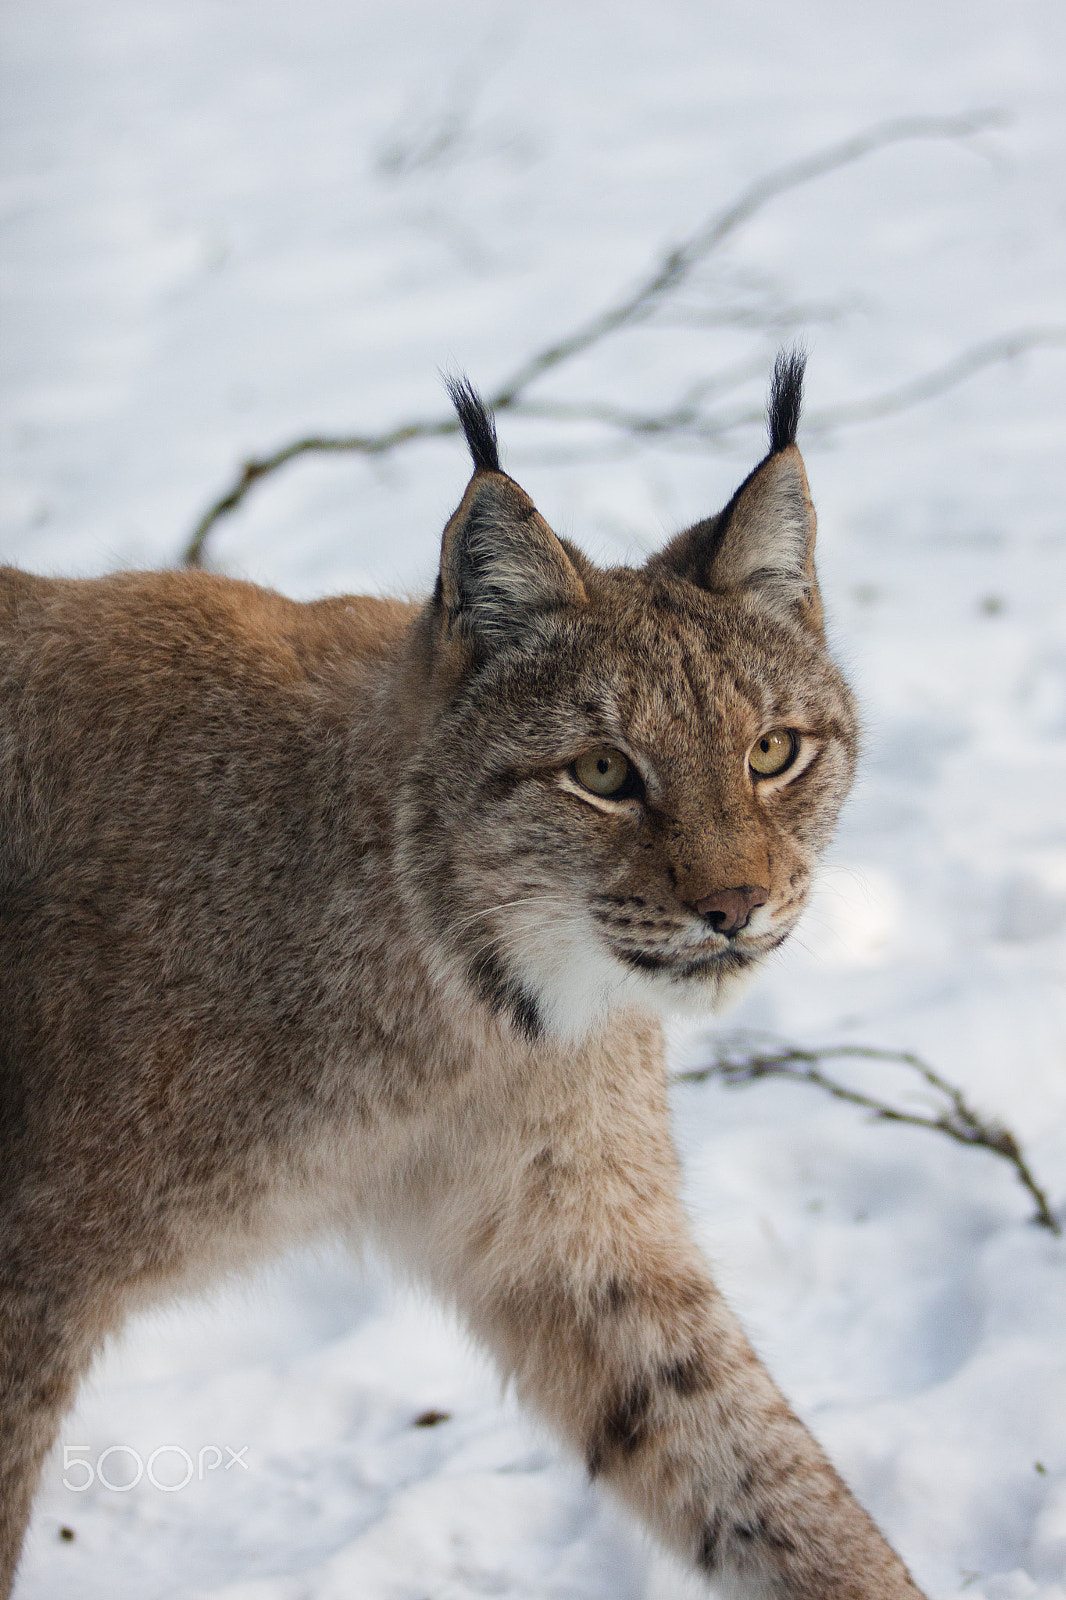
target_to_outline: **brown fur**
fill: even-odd
[[[851,777],[857,733],[849,693],[826,654],[813,565],[814,521],[799,453],[782,440],[720,517],[688,531],[640,570],[601,571],[553,535],[519,487],[497,470],[478,470],[445,534],[438,594],[423,607],[350,597],[301,606],[252,586],[198,573],[127,574],[75,583],[0,573],[0,1592],[10,1585],[40,1465],[90,1356],[132,1305],[299,1236],[330,1228],[373,1237],[456,1306],[526,1399],[653,1528],[729,1594],[819,1600],[914,1600],[914,1584],[771,1383],[715,1289],[685,1224],[669,1130],[658,1012],[711,1005],[791,929]],[[605,800],[582,789],[571,764],[599,745],[621,748],[640,769],[646,796]],[[756,782],[746,754],[763,731],[782,726],[803,734],[791,771]],[[731,938],[694,908],[737,886],[766,900]]]

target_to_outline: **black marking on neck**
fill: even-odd
[[[721,1520],[719,1514],[715,1512],[701,1531],[698,1559],[700,1565],[706,1573],[712,1573],[716,1567],[720,1545],[721,1529]]]
[[[494,418],[476,390],[465,376],[449,375],[443,380],[458,415],[476,470],[501,472]]]
[[[524,1036],[530,1044],[535,1044],[544,1030],[536,999],[509,973],[500,957],[492,951],[480,956],[471,968],[471,976],[479,995],[495,1014],[509,1018],[516,1030]]]
[[[617,950],[616,953],[621,961],[632,968],[649,971],[659,971],[673,967],[674,963],[669,957],[661,957],[649,952],[639,951]]]

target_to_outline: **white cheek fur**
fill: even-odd
[[[577,1042],[611,1011],[633,1007],[664,1017],[671,1014],[704,1015],[722,1010],[744,993],[758,963],[740,971],[729,969],[683,979],[627,967],[606,949],[588,915],[563,907],[549,920],[518,905],[505,913],[508,964],[523,984],[536,998],[545,1028],[559,1039]]]

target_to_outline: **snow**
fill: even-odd
[[[1003,107],[1013,120],[965,145],[933,140],[897,146],[777,200],[700,273],[689,308],[765,295],[835,308],[832,320],[807,319],[810,412],[868,397],[1015,328],[1064,325],[1066,10],[1051,0],[895,4],[9,0],[2,17],[0,214],[4,221],[1,557],[44,572],[96,572],[175,560],[201,511],[241,459],[310,430],[376,429],[444,411],[437,369],[463,367],[487,389],[538,346],[631,287],[653,259],[763,171],[891,115]],[[838,648],[864,707],[863,774],[798,937],[724,1024],[808,1043],[857,1042],[918,1051],[1020,1139],[1061,1213],[1066,1169],[1066,350],[1038,349],[881,423],[810,438],[804,449],[821,519],[821,573]],[[62,1452],[50,1461],[16,1592],[18,1600],[663,1600],[700,1592],[518,1411],[460,1331],[375,1263],[360,1267],[330,1248],[139,1319],[107,1353],[61,1432],[118,1485],[137,1461],[176,1444],[193,1464],[182,1490],[65,1487]],[[868,1123],[855,1109],[791,1084],[681,1085],[674,1092],[693,1222],[726,1288],[780,1382],[936,1600],[1066,1600],[1066,1244],[1037,1228],[1007,1165],[929,1133]],[[215,535],[214,560],[300,597],[339,589],[418,591],[431,581],[440,531],[467,470],[455,440],[419,445],[371,464],[347,458],[304,461],[261,487]],[[596,428],[501,419],[505,458],[550,520],[600,559],[635,559],[677,525],[718,508],[762,448],[753,424],[728,449],[624,449]],[[751,363],[741,400],[757,409],[778,333],[710,326],[647,326],[592,351],[544,384],[542,393],[663,405],[710,371]],[[899,1068],[862,1069],[864,1084],[921,1103]],[[676,1064],[706,1061],[708,1028],[677,1029]],[[158,1483],[173,1485],[186,1467],[177,1449],[154,1457]]]

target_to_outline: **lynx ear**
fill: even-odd
[[[501,645],[515,640],[537,614],[586,601],[586,593],[578,573],[559,540],[522,489],[500,470],[494,423],[473,388],[464,380],[449,380],[448,385],[473,457],[475,472],[459,506],[446,527],[443,538],[438,597],[449,617],[487,645]]]
[[[816,519],[802,458],[795,442],[801,404],[804,359],[800,354],[780,354],[775,365],[769,412],[771,451],[744,482],[722,514],[698,524],[674,539],[653,563],[713,592],[752,590],[776,608],[798,614],[810,626],[820,631],[822,614],[814,566]]]

